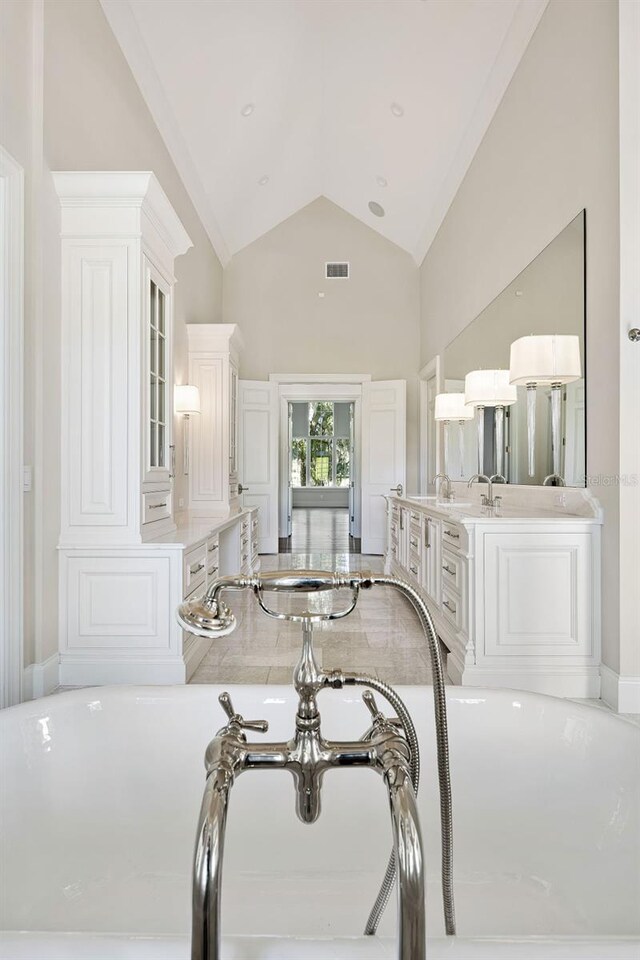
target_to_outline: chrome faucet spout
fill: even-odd
[[[388,788],[393,829],[395,855],[398,871],[399,960],[414,960],[425,957],[426,942],[425,937],[425,896],[423,851],[416,799],[406,768],[395,764],[385,775]]]
[[[483,474],[474,474],[468,482],[468,486],[470,489],[474,482],[484,481],[488,487],[488,495],[481,494],[481,501],[483,506],[492,507],[496,505],[493,493],[493,479]],[[498,478],[502,475],[495,475],[495,478]]]
[[[443,499],[449,500],[453,500],[453,494],[451,485],[451,481],[448,475],[443,473],[437,473],[432,482],[433,482],[436,488],[436,496],[438,492],[438,480],[446,482],[446,492],[442,496]]]

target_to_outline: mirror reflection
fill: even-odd
[[[435,414],[444,426],[445,471],[453,480],[468,479],[476,473],[503,478],[506,483],[584,486],[586,477],[585,364],[585,211],[581,212],[446,348],[444,356],[444,391]]]

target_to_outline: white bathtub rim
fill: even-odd
[[[190,960],[190,942],[188,938],[120,935],[94,935],[67,933],[37,933],[17,931],[5,931],[0,934],[0,960],[67,960]],[[515,937],[435,938],[427,940],[427,957],[431,960],[637,960],[640,938],[548,937]],[[344,938],[320,938],[261,936],[223,937],[223,955],[226,960],[397,960],[397,943],[395,938],[364,937]]]
[[[116,695],[153,697],[160,698],[170,694],[178,700],[198,694],[204,696],[209,689],[213,699],[218,688],[223,687],[231,691],[252,688],[263,691],[267,691],[274,696],[290,696],[293,702],[296,696],[293,684],[258,684],[219,683],[215,684],[188,684],[140,685],[114,684],[65,690],[53,695],[47,695],[0,710],[0,725],[3,717],[15,716],[17,710],[30,715],[45,704],[95,700],[97,695],[110,697]],[[446,689],[447,702],[463,701],[475,698],[515,699],[519,701],[533,703],[537,701],[563,706],[570,711],[576,709],[592,719],[596,715],[606,723],[610,722],[640,731],[640,727],[632,717],[615,713],[602,701],[602,705],[582,702],[578,699],[557,697],[552,695],[504,687],[500,688],[447,684]],[[397,684],[392,687],[402,696],[403,691],[424,691],[432,701],[433,687],[429,684]],[[337,690],[338,694],[349,694],[360,688],[344,687]],[[328,701],[333,691],[323,691]],[[319,698],[319,705],[322,709],[323,698]]]

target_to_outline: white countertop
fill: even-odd
[[[210,537],[232,526],[252,511],[248,508],[242,508],[237,512],[226,517],[217,518],[213,517],[194,517],[188,514],[177,518],[177,529],[146,542],[147,546],[156,546],[164,548],[174,546],[180,549],[196,545]]]
[[[484,507],[479,500],[463,499],[449,501],[431,496],[419,496],[391,497],[390,500],[397,500],[411,507],[423,508],[431,512],[458,522],[472,521],[496,521],[505,522],[538,521],[583,522],[602,523],[602,518],[598,509],[590,499],[578,499],[572,496],[570,504],[564,506],[551,503],[522,502],[518,503],[509,502],[508,497],[502,495],[503,486],[496,485],[493,493],[504,497],[498,507]]]

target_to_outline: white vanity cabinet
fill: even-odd
[[[468,685],[511,687],[562,696],[598,698],[600,681],[600,518],[597,505],[585,495],[584,510],[574,515],[539,507],[508,511],[508,516],[474,506],[470,509],[392,498],[388,499],[388,541],[386,569],[416,586],[416,580],[433,617],[439,635],[448,650],[447,671],[453,682]],[[403,555],[395,543],[397,520],[403,509],[410,511],[409,553]],[[421,578],[415,574],[418,566],[413,533],[418,513],[422,525]]]
[[[191,418],[191,462],[189,474],[190,510],[193,516],[223,517],[238,511],[240,502],[238,488],[237,445],[238,426],[237,420],[238,368],[242,342],[238,326],[234,324],[188,324],[189,368],[189,382],[199,388],[201,408],[200,414]]]

